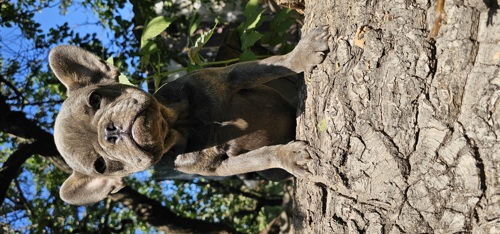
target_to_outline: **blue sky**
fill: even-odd
[[[46,33],[51,28],[64,23],[64,22],[68,22],[71,29],[82,34],[91,33],[97,33],[98,37],[103,38],[107,38],[108,36],[106,30],[100,26],[96,25],[100,20],[93,14],[92,10],[81,6],[76,6],[74,5],[70,7],[65,15],[60,15],[60,10],[58,6],[53,7],[44,9],[35,14],[34,20],[40,23],[42,28]]]
[[[95,16],[92,10],[76,3],[67,9],[67,13],[61,16],[60,12],[59,5],[41,10],[39,13],[35,14],[34,20],[40,23],[42,29],[46,32],[50,29],[67,21],[71,29],[83,35],[89,33],[96,33],[98,38],[99,38],[106,44],[112,36],[112,32],[99,25],[99,18]],[[131,20],[133,16],[132,7],[127,1],[124,9],[118,9],[121,15],[124,20]]]
[[[106,29],[99,24],[99,18],[94,15],[93,10],[80,5],[76,0],[67,10],[66,14],[62,15],[59,8],[60,4],[53,3],[51,7],[42,9],[34,14],[34,20],[41,24],[41,29],[47,32],[58,25],[61,25],[67,22],[69,26],[75,33],[79,33],[81,35],[96,33],[97,37],[102,41],[105,46],[111,45],[110,40],[113,36],[113,32]],[[7,58],[13,54],[8,51],[18,52],[28,44],[21,36],[21,32],[17,27],[7,28],[0,27],[0,39],[4,45],[1,51],[3,57]],[[123,9],[119,9],[120,14],[124,20],[131,20],[133,16],[132,7],[128,2]],[[18,1],[10,1],[15,3]]]

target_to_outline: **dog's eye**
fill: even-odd
[[[103,174],[105,172],[106,168],[106,163],[103,157],[99,157],[94,163],[94,168],[98,173]]]
[[[101,96],[98,94],[94,92],[89,96],[89,105],[95,109],[96,109],[96,110],[100,108],[101,100]]]

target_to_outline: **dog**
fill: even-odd
[[[67,98],[63,103],[54,125],[54,136],[57,149],[73,172],[60,188],[60,197],[69,204],[84,205],[95,203],[124,187],[123,177],[149,168],[161,159],[174,169],[184,173],[208,176],[226,176],[256,172],[271,180],[281,180],[293,175],[300,177],[309,173],[304,163],[311,160],[304,141],[295,141],[296,109],[278,92],[264,84],[272,80],[310,70],[322,61],[328,48],[329,35],[326,27],[318,27],[303,38],[291,52],[285,55],[274,56],[258,61],[244,62],[224,67],[197,70],[162,86],[152,95],[139,88],[118,83],[119,70],[88,51],[75,46],[63,45],[53,48],[49,55],[49,63],[53,72],[67,89]]]

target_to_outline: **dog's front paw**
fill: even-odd
[[[330,38],[330,34],[328,30],[329,26],[319,26],[304,36],[300,41],[294,50],[292,54],[293,58],[292,59],[294,66],[299,67],[303,71],[307,71],[311,69],[315,66],[320,63],[324,60],[326,51],[329,49],[328,44],[328,39]]]
[[[308,150],[309,147],[307,143],[303,141],[294,141],[282,146],[279,156],[281,167],[291,174],[299,178],[305,178],[312,175],[308,165],[312,160],[312,158]]]

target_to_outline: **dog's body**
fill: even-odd
[[[74,172],[61,187],[61,198],[71,204],[87,204],[96,202],[123,187],[122,177],[146,169],[160,160],[185,173],[209,176],[226,176],[256,171],[273,180],[281,180],[292,174],[300,177],[306,173],[300,162],[309,159],[305,143],[299,141],[288,143],[295,138],[295,108],[276,91],[262,84],[277,78],[298,73],[311,68],[323,60],[323,51],[327,51],[327,34],[323,28],[318,28],[300,42],[291,53],[281,56],[275,56],[259,61],[242,63],[222,68],[203,69],[189,74],[163,86],[152,96],[135,87],[117,84],[118,69],[107,64],[91,53],[74,46],[60,46],[53,49],[50,55],[50,65],[56,75],[68,89],[68,98],[64,103],[56,120],[54,135],[58,149]]]

